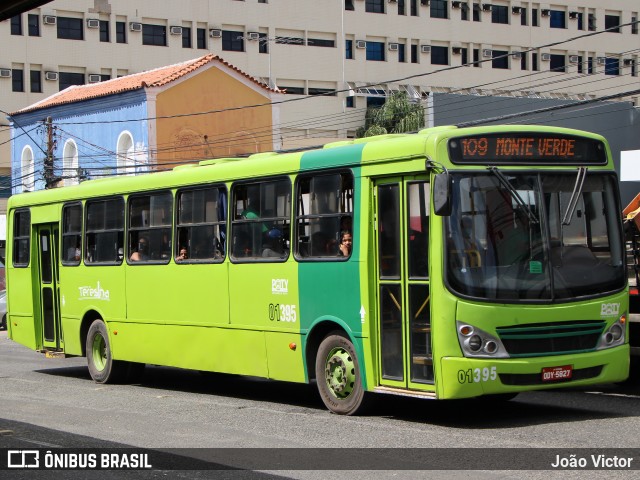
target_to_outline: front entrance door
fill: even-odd
[[[40,317],[42,322],[41,329],[43,337],[43,349],[61,351],[63,342],[60,321],[58,259],[58,224],[37,225],[36,230],[38,241],[38,259],[40,294]]]
[[[420,177],[385,178],[376,183],[376,215],[378,311],[380,366],[380,384],[391,387],[433,390],[434,374],[432,359],[428,260],[430,187],[427,178]]]

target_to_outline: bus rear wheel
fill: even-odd
[[[108,383],[114,383],[122,379],[127,370],[126,362],[121,362],[113,359],[111,353],[107,328],[101,318],[93,321],[88,331],[86,342],[86,353],[89,372],[94,381],[101,384]]]
[[[316,360],[316,378],[318,390],[323,401],[329,410],[337,414],[350,415],[357,413],[363,405],[364,391],[362,386],[360,369],[354,347],[350,340],[340,333],[333,333],[325,337],[318,349]]]

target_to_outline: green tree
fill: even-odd
[[[391,133],[403,133],[418,130],[424,126],[424,107],[418,102],[413,103],[409,101],[409,98],[406,92],[396,92],[386,99],[385,103],[380,107],[374,107],[368,108],[365,117],[365,125],[356,129],[356,137],[358,138]]]

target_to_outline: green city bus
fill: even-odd
[[[150,174],[90,180],[78,185],[15,195],[9,199],[7,257],[9,338],[52,357],[86,356],[90,375],[98,383],[128,381],[148,364],[300,382],[315,381],[325,406],[335,413],[355,414],[372,392],[438,399],[458,399],[491,395],[504,400],[524,391],[623,381],[629,372],[627,281],[617,176],[606,139],[594,134],[569,129],[533,126],[447,127],[428,128],[416,134],[394,134],[336,142],[309,151],[255,154],[245,158],[218,158]]]

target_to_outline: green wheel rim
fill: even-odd
[[[353,391],[355,387],[356,375],[355,377],[356,365],[351,355],[345,348],[337,347],[330,351],[327,357],[325,365],[325,379],[328,388],[337,399],[346,399]]]
[[[106,343],[102,335],[98,334],[93,338],[92,349],[92,356],[94,365],[98,371],[103,371],[106,365],[107,361]]]

